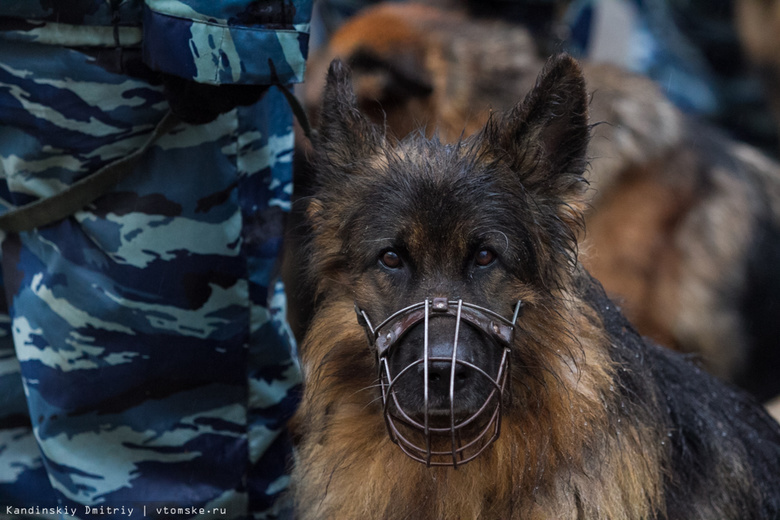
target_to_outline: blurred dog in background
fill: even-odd
[[[587,153],[592,162],[587,175],[590,186],[585,233],[581,238],[579,258],[621,306],[638,330],[663,344],[699,356],[709,371],[736,383],[765,400],[780,393],[780,266],[780,172],[776,164],[753,148],[730,139],[682,114],[666,99],[652,82],[607,65],[583,65],[591,94],[589,110],[595,126]],[[422,126],[426,135],[453,143],[483,127],[492,110],[506,110],[530,90],[543,63],[531,35],[520,26],[470,18],[458,13],[415,4],[393,3],[366,9],[338,30],[325,48],[311,58],[303,98],[314,122],[318,120],[326,67],[335,56],[351,65],[358,106],[375,122],[400,138]],[[296,179],[305,189],[307,179]]]

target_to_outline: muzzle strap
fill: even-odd
[[[396,312],[374,327],[366,312],[359,307],[356,302],[355,308],[359,323],[366,329],[369,342],[376,350],[378,356],[385,356],[389,350],[410,328],[424,320],[429,306],[431,313],[450,315],[466,321],[497,341],[502,345],[509,346],[512,340],[515,323],[522,312],[523,304],[522,300],[517,301],[512,319],[508,319],[489,309],[459,300],[449,300],[445,298],[435,298],[411,305]]]

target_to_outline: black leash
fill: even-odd
[[[292,92],[280,81],[272,59],[268,58],[268,63],[272,79],[272,84],[278,88],[285,97],[295,117],[298,121],[302,129],[304,134],[308,139],[312,139],[312,136],[317,132],[312,129],[304,108]]]

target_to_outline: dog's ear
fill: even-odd
[[[383,139],[378,127],[367,119],[357,107],[357,101],[352,84],[351,70],[340,60],[336,58],[330,65],[323,97],[317,145],[331,163],[337,165],[351,165],[359,158],[369,156],[381,143]]]
[[[518,174],[527,190],[566,201],[576,194],[584,192],[583,174],[587,164],[586,152],[590,134],[587,111],[588,102],[584,78],[580,67],[573,58],[565,54],[559,54],[550,59],[539,76],[536,84],[523,101],[502,118],[492,118],[485,130],[486,143],[492,153],[498,153],[507,160]]]

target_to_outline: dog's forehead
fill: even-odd
[[[470,238],[477,230],[487,228],[494,221],[497,213],[504,210],[499,202],[503,191],[500,174],[478,160],[471,149],[426,142],[422,145],[408,146],[384,160],[383,173],[378,179],[377,190],[390,190],[385,196],[377,198],[385,202],[377,208],[389,223],[405,234],[404,238],[409,247],[423,251],[445,244],[449,250],[466,248]]]

